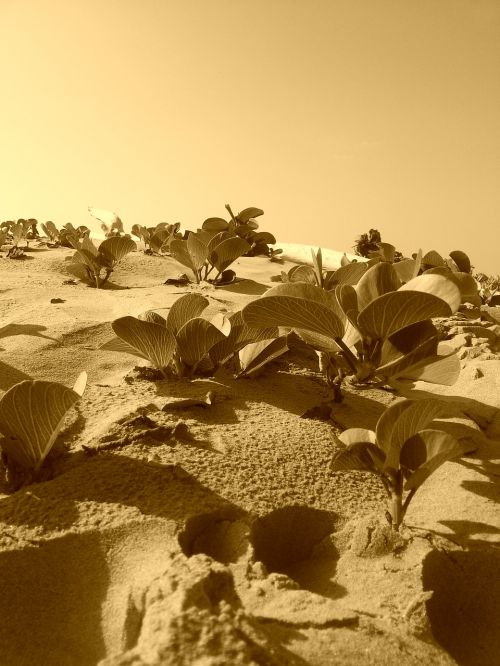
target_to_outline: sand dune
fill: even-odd
[[[153,308],[165,313],[185,289],[206,295],[213,311],[234,311],[272,286],[272,276],[310,258],[310,246],[281,243],[286,261],[281,266],[264,257],[240,258],[234,268],[243,280],[222,290],[206,285],[177,288],[163,284],[166,277],[183,271],[172,259],[133,253],[113,273],[112,288],[97,291],[82,283],[66,284],[68,249],[33,251],[24,263],[0,258],[1,327],[9,325],[0,341],[0,391],[27,377],[54,380],[70,385],[81,370],[89,372],[88,388],[64,428],[39,480],[10,493],[4,483],[0,501],[0,650],[2,666],[41,664],[47,666],[204,665],[391,666],[431,664],[496,665],[500,648],[498,617],[500,612],[498,482],[500,454],[498,326],[484,320],[477,325],[489,328],[488,339],[461,348],[463,370],[457,385],[436,391],[459,406],[479,448],[465,459],[447,463],[418,491],[408,514],[404,543],[394,552],[388,549],[379,520],[386,504],[383,489],[375,478],[360,472],[331,473],[330,464],[339,444],[336,436],[346,427],[371,427],[394,396],[384,390],[348,390],[329,421],[302,418],[304,411],[332,397],[318,369],[316,354],[295,350],[253,379],[237,379],[224,370],[213,378],[151,381],[135,367],[147,363],[129,355],[99,349],[111,336],[111,319]],[[221,398],[208,409],[171,407],[179,399],[204,397],[209,389]],[[343,253],[324,249],[325,266],[336,268]],[[189,438],[167,436],[179,420],[187,426]],[[420,382],[416,389],[426,396],[430,386]],[[449,323],[459,337],[460,321]],[[111,441],[116,449],[96,451]]]

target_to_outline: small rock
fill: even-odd
[[[484,376],[484,374],[482,370],[478,367],[474,367],[476,368],[472,368],[470,375],[471,379],[475,380],[480,378]]]
[[[65,300],[60,298],[52,298],[50,301],[50,303],[54,304],[63,303],[65,302]]]

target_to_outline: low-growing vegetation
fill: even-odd
[[[68,239],[76,251],[70,259],[70,269],[79,275],[92,286],[99,289],[105,285],[118,262],[130,252],[136,250],[136,243],[126,236],[115,236],[107,238],[97,246],[85,235],[81,240],[70,234]]]
[[[359,428],[350,428],[339,434],[339,440],[346,446],[334,459],[333,470],[360,470],[370,472],[380,476],[388,498],[387,518],[394,531],[399,530],[410,503],[416,492],[426,479],[446,461],[464,455],[466,449],[452,435],[443,429],[443,424],[436,420],[448,416],[449,410],[445,402],[434,399],[414,400],[402,400],[387,408],[377,422],[375,431]]]

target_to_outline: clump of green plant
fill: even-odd
[[[128,316],[117,319],[111,324],[116,337],[104,344],[101,349],[129,353],[149,361],[164,376],[188,377],[213,373],[218,368],[230,363],[238,376],[249,376],[255,373],[267,363],[287,351],[286,335],[281,335],[277,327],[257,330],[247,326],[242,320],[240,310],[227,317],[220,313],[208,318],[206,312],[209,305],[209,300],[198,294],[186,294],[174,302],[166,318],[153,311],[148,311],[140,318]]]
[[[180,232],[180,222],[174,224],[160,223],[153,227],[147,227],[135,224],[132,228],[132,234],[139,238],[144,242],[146,254],[168,254],[170,251],[170,245],[173,239],[182,239],[182,235]]]
[[[468,256],[465,252],[458,250],[450,252],[448,258],[444,258],[433,249],[422,256],[421,263],[422,274],[438,274],[447,276],[455,282],[459,288],[462,296],[462,303],[470,303],[476,306],[481,306],[481,298],[478,290],[478,286],[472,275],[472,268],[470,260]]]
[[[203,224],[201,230],[211,235],[217,234],[221,232],[228,232],[236,235],[244,239],[249,245],[248,249],[245,251],[244,256],[255,256],[259,255],[276,256],[277,250],[271,251],[270,245],[276,244],[276,239],[272,233],[258,231],[259,225],[255,218],[262,216],[264,211],[255,207],[248,207],[234,215],[230,205],[226,204],[226,208],[230,215],[230,220],[226,221],[224,218],[214,217],[206,219]]]
[[[417,490],[430,475],[444,462],[464,455],[467,449],[450,434],[442,429],[443,424],[435,420],[448,415],[446,403],[435,399],[413,400],[402,400],[387,408],[378,421],[375,432],[361,428],[352,428],[344,431],[338,438],[346,446],[334,459],[333,470],[361,470],[374,473],[380,477],[388,497],[389,507],[386,516],[394,531],[398,531],[406,514],[409,505]]]
[[[92,286],[98,288],[102,288],[108,280],[118,262],[125,257],[128,253],[137,249],[135,242],[128,237],[124,236],[117,236],[108,238],[101,243],[97,249],[93,243],[87,236],[80,240],[70,233],[68,239],[77,252],[69,259],[72,263],[72,269],[78,273],[83,273],[84,279]]]
[[[331,292],[314,285],[301,282],[278,285],[242,309],[242,316],[246,324],[253,327],[283,326],[291,328],[308,344],[321,353],[328,382],[333,387],[336,400],[341,400],[340,386],[346,374],[360,388],[390,384],[399,378],[418,379],[441,384],[454,384],[460,371],[460,364],[454,351],[439,341],[439,334],[431,319],[435,317],[448,317],[457,310],[461,301],[460,291],[455,282],[443,275],[420,275],[403,285],[391,263],[380,262],[367,269],[356,285],[340,284]]]
[[[344,255],[341,267],[335,270],[327,270],[323,269],[322,251],[320,247],[316,252],[311,247],[312,265],[300,264],[291,267],[288,272],[282,271],[280,276],[276,276],[272,281],[280,281],[284,283],[293,282],[303,282],[317,286],[327,290],[331,290],[339,284],[356,284],[362,276],[374,262],[370,263],[362,261],[358,262],[354,261],[350,262],[345,255]]]
[[[39,237],[37,229],[37,220],[33,218],[25,219],[20,218],[16,221],[5,221],[0,226],[0,247],[4,244],[10,244],[11,246],[8,251],[7,256],[11,258],[19,258],[24,256],[23,250],[28,249],[30,241],[35,240]],[[24,241],[24,249],[19,245]]]
[[[403,254],[395,249],[395,247],[390,244],[382,242],[381,235],[377,229],[370,229],[367,234],[362,234],[357,238],[353,248],[356,255],[370,259],[379,257],[386,261],[397,262],[403,259]]]
[[[494,276],[489,276],[483,273],[477,273],[473,276],[478,289],[478,294],[481,300],[482,304],[489,305],[492,301],[493,297],[498,296],[500,291],[500,275]]]
[[[173,239],[170,243],[170,252],[172,257],[190,270],[196,283],[200,283],[202,280],[209,281],[216,285],[229,284],[235,280],[236,276],[235,272],[228,269],[230,265],[247,251],[250,246],[243,238],[229,231],[222,231],[213,235],[201,231],[196,233],[188,232],[187,240]],[[214,278],[209,277],[215,272]]]
[[[12,386],[0,399],[0,425],[2,458],[7,469],[20,468],[35,473],[39,470],[56,440],[68,411],[82,396],[86,386],[87,376],[85,372],[80,374],[72,390],[61,383],[38,380],[26,380]]]
[[[59,230],[52,221],[47,221],[46,223],[42,223],[41,227],[45,235],[49,240],[46,244],[50,247],[58,247],[60,246],[72,248],[73,246],[69,239],[70,236],[77,240],[81,240],[90,235],[90,229],[82,224],[76,228],[69,222],[60,229]]]
[[[212,367],[209,355],[210,349],[229,334],[230,325],[226,318],[219,313],[209,320],[201,316],[209,304],[209,300],[198,294],[186,294],[174,302],[166,318],[152,311],[146,312],[142,319],[130,316],[122,317],[112,322],[112,328],[117,337],[109,341],[101,347],[106,350],[126,352],[146,359],[166,377],[173,374],[179,377],[192,376],[197,373],[202,374],[208,368]]]

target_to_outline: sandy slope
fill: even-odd
[[[336,434],[348,426],[372,427],[392,395],[383,391],[349,392],[329,423],[301,418],[303,411],[329,397],[313,355],[295,351],[268,368],[258,379],[236,379],[222,371],[213,379],[149,381],[133,368],[139,359],[98,349],[111,335],[111,319],[153,308],[166,311],[184,290],[163,285],[165,278],[181,272],[173,260],[134,253],[115,271],[111,288],[97,291],[81,283],[65,285],[68,250],[39,250],[23,263],[0,258],[1,327],[0,390],[26,377],[52,379],[71,385],[81,369],[89,372],[89,387],[67,423],[39,482],[0,496],[0,663],[4,666],[42,664],[52,666],[176,664],[204,666],[242,664],[282,665],[497,664],[500,645],[497,620],[500,609],[500,520],[498,514],[500,357],[495,351],[500,331],[488,324],[494,336],[476,345],[477,335],[460,351],[464,367],[458,385],[438,392],[457,403],[476,431],[477,451],[469,457],[443,466],[417,494],[408,515],[404,542],[391,553],[376,517],[384,514],[383,492],[376,480],[361,473],[331,473],[330,464],[337,447]],[[270,276],[288,268],[261,257],[239,259],[235,270],[247,280],[226,288],[188,287],[207,295],[214,310],[232,311],[262,293],[272,284]],[[180,411],[167,407],[181,397],[201,397],[211,388],[222,398],[207,410],[195,407]],[[81,446],[96,447],[104,440],[122,444],[117,450],[90,455]],[[311,248],[282,245],[287,257],[306,261]],[[180,420],[188,426],[190,439],[175,439],[171,429]],[[324,252],[325,266],[337,266],[342,253]],[[417,392],[426,396],[429,386],[418,385]]]

